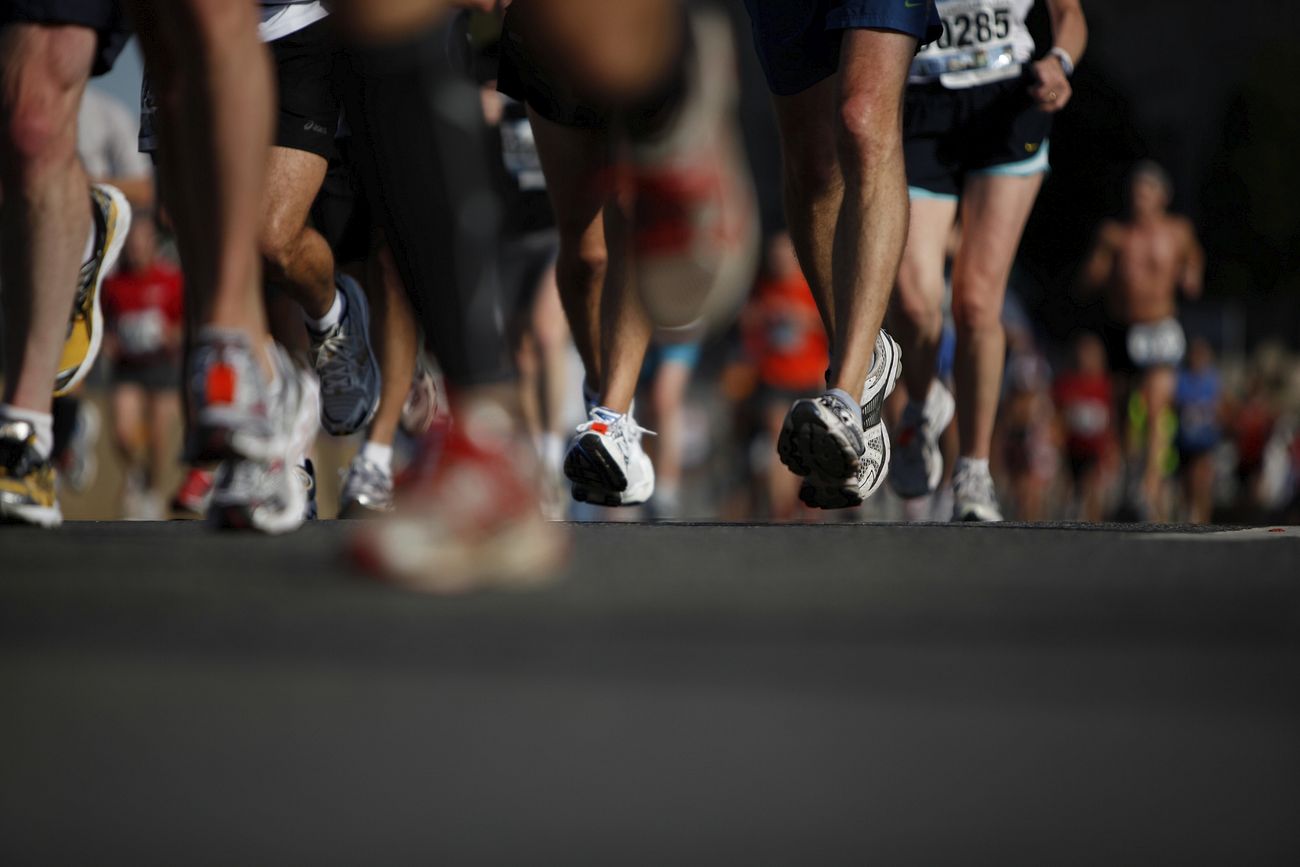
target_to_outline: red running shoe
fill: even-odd
[[[743,302],[753,275],[758,245],[758,226],[755,196],[740,138],[736,108],[738,92],[734,46],[728,22],[714,13],[697,13],[691,16],[694,50],[687,59],[687,87],[683,102],[665,129],[652,139],[633,143],[627,180],[619,186],[630,198],[632,260],[637,287],[653,323],[661,328],[695,330],[725,325]]]
[[[198,468],[191,468],[171,502],[171,507],[174,512],[184,517],[201,518],[205,516],[211,496],[214,480],[214,471]]]
[[[562,525],[545,520],[540,510],[538,493],[532,479],[520,471],[520,449],[512,449],[509,438],[475,437],[460,426],[438,424],[425,436],[419,457],[398,480],[397,511],[389,517],[369,522],[352,539],[352,554],[365,572],[408,589],[437,594],[454,594],[495,587],[536,586],[556,576],[568,553],[568,533]]]

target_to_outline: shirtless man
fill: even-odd
[[[1132,375],[1146,406],[1147,427],[1140,495],[1148,513],[1155,508],[1162,479],[1160,455],[1165,442],[1159,421],[1172,405],[1177,382],[1176,369],[1186,350],[1186,339],[1176,317],[1178,292],[1190,298],[1198,297],[1202,290],[1204,255],[1190,220],[1168,213],[1173,188],[1167,173],[1154,162],[1144,161],[1135,166],[1130,178],[1129,198],[1130,212],[1126,219],[1103,222],[1082,274],[1085,288],[1103,293],[1109,321],[1110,355],[1120,372]]]

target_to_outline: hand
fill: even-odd
[[[1033,78],[1037,81],[1029,86],[1029,94],[1040,110],[1051,113],[1058,112],[1068,104],[1072,95],[1072,88],[1059,60],[1054,56],[1049,56],[1032,65]]]

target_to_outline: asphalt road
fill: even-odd
[[[0,864],[339,865],[1276,864],[1300,864],[1300,530],[1204,532],[1002,527],[585,525],[575,528],[575,558],[566,573],[541,590],[427,599],[354,577],[340,559],[343,525],[323,521],[286,540],[208,534],[194,524],[72,524],[53,534],[0,527]]]

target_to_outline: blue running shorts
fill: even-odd
[[[746,0],[757,52],[772,92],[780,96],[789,96],[804,91],[835,73],[839,69],[841,33],[847,29],[870,29],[900,32],[914,37],[923,45],[942,35],[943,24],[935,9],[934,0]]]

